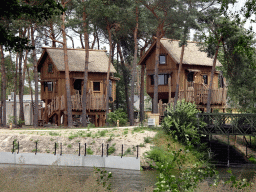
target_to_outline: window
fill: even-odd
[[[159,64],[166,64],[166,55],[160,55],[159,58]]]
[[[48,73],[53,73],[53,64],[49,63],[51,64],[48,64]]]
[[[100,82],[93,82],[93,91],[100,91]]]
[[[47,82],[48,84],[48,89],[49,93],[51,91],[53,91],[53,82]]]
[[[47,88],[48,90],[49,91],[53,91],[53,82],[45,82],[44,85],[44,92]]]
[[[187,78],[188,83],[189,82],[193,82],[193,80],[194,72],[189,72]]]
[[[207,85],[208,83],[208,76],[207,75],[203,75],[203,83]]]
[[[168,79],[170,75],[168,74],[159,74],[158,77],[158,85],[167,85],[168,83]],[[154,75],[149,76],[151,77],[151,85],[154,85]]]

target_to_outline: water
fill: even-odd
[[[149,187],[154,185],[156,182],[158,174],[158,172],[154,170],[146,171],[138,171],[130,170],[116,169],[106,168],[105,170],[112,173],[111,183],[112,185],[111,189],[113,189],[113,191],[127,191],[129,188],[129,191],[143,191],[145,187]],[[0,168],[16,168],[14,169],[22,168],[22,173],[24,177],[25,177],[33,183],[33,181],[32,181],[38,173],[45,170],[50,167],[45,166],[25,165],[18,165],[0,164]],[[90,167],[56,167],[58,166],[54,167],[60,172],[62,168],[68,171],[73,178],[79,179],[80,182],[85,182],[89,176],[93,173],[94,169]]]
[[[113,191],[127,191],[129,188],[129,191],[143,191],[145,187],[154,186],[157,180],[158,172],[154,170],[144,171],[125,170],[119,169],[114,169],[106,168],[107,172],[112,172],[113,177],[111,178],[112,188]],[[0,168],[22,168],[23,177],[24,177],[33,183],[33,179],[36,179],[36,175],[41,171],[50,167],[46,166],[24,165],[14,165],[0,164]],[[71,176],[79,180],[79,182],[85,182],[89,176],[93,173],[94,169],[90,167],[58,167],[54,167],[59,171],[64,169],[70,172]],[[243,164],[245,165],[239,165],[239,167],[231,167],[232,172],[236,177],[241,179],[245,178],[249,181],[251,181],[255,174],[256,169],[256,165],[249,165]],[[229,179],[231,175],[226,171],[230,168],[224,167],[216,167],[219,174],[220,179],[225,181]],[[214,181],[210,178],[206,179],[210,184]]]

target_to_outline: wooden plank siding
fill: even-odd
[[[183,64],[180,76],[179,95],[179,99],[184,99],[189,102],[195,102],[199,106],[203,106],[207,104],[208,91],[211,77],[212,63],[206,55],[202,57],[201,52],[195,51],[194,47],[188,46],[186,49],[184,54],[188,57],[188,55],[193,56],[193,53],[195,53],[195,57],[203,58],[199,61],[193,58],[185,60]],[[168,85],[169,80],[164,82],[166,85],[158,85],[158,96],[159,102],[167,102],[172,103],[175,95],[176,85],[178,73],[179,64],[179,60],[175,51],[169,47],[161,42],[160,47],[160,55],[166,55],[166,60],[165,64],[159,64],[159,69],[158,75],[165,74],[169,75],[170,80],[171,84]],[[138,65],[146,65],[146,90],[149,96],[153,98],[154,89],[154,85],[151,85],[151,78],[153,77],[155,69],[155,60],[156,48],[154,43],[142,57]],[[227,88],[220,87],[219,82],[219,72],[215,71],[213,79],[212,92],[211,103],[211,107],[216,107],[225,108],[226,102],[227,92]],[[188,81],[188,74],[193,71],[193,81]],[[159,110],[161,110],[167,106],[163,103]],[[207,83],[204,82],[204,78],[205,74],[207,77]],[[199,63],[191,63],[196,60]],[[200,61],[208,61],[206,62],[202,62]],[[225,78],[224,83],[225,85]]]

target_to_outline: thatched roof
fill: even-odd
[[[182,64],[195,65],[208,66],[212,66],[213,64],[213,58],[207,57],[207,53],[199,50],[200,48],[197,44],[196,42],[192,42],[188,41],[184,51],[183,60]],[[179,47],[179,42],[178,40],[174,40],[163,38],[160,41],[161,45],[165,48],[168,53],[176,62],[176,63],[180,63],[181,49],[180,45]],[[147,52],[142,59],[139,64],[141,64],[145,58],[146,59],[148,57],[147,54],[149,54],[152,50],[154,46],[155,48],[155,43],[154,43]],[[216,66],[222,66],[220,62],[217,59]]]
[[[107,73],[108,67],[108,57],[105,52],[106,51],[94,50],[89,50],[89,59],[88,72],[96,72]],[[67,54],[68,52],[68,59],[69,71],[80,72],[84,71],[85,67],[85,50],[81,49],[68,49]],[[59,71],[65,71],[64,57],[64,53],[63,49],[51,48],[45,48],[44,47],[45,51],[43,54],[48,54],[51,59],[53,63]],[[113,65],[111,63],[110,70],[111,73],[115,73],[116,71]],[[44,56],[42,55],[41,59]]]

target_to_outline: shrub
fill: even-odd
[[[152,138],[150,137],[144,137],[144,142],[147,143],[151,143],[152,142]]]
[[[115,143],[110,147],[108,149],[108,153],[109,155],[113,154],[116,150],[115,147],[116,143]]]
[[[92,155],[93,155],[94,152],[92,151],[90,147],[88,148],[87,149],[87,154]]]
[[[104,137],[108,131],[106,130],[102,130],[104,131],[100,131],[100,137]]]
[[[119,125],[122,126],[126,125],[126,124],[128,121],[128,117],[126,113],[125,113],[123,109],[118,109],[113,112],[109,113],[108,117],[107,122],[108,123],[112,125],[116,125],[115,126],[117,125],[117,120],[119,120]]]
[[[165,115],[162,125],[163,130],[164,129],[167,134],[172,134],[173,137],[178,139],[180,141],[185,144],[189,144],[187,143],[190,142],[193,144],[198,143],[198,142],[200,138],[199,127],[203,126],[204,125],[202,121],[199,122],[198,118],[196,117],[199,112],[196,108],[196,105],[192,103],[186,102],[183,100],[177,102],[176,109],[174,110],[173,106],[167,108],[167,112],[166,110]]]

